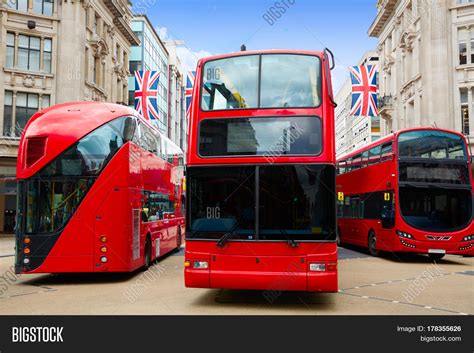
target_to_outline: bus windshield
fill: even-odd
[[[467,160],[467,155],[466,146],[464,140],[461,136],[447,132],[435,130],[415,130],[417,131],[412,131],[401,133],[398,139],[398,154],[401,159],[406,158],[440,159],[463,160]]]
[[[463,228],[471,221],[472,213],[471,189],[463,189],[427,188],[402,187],[400,190],[400,208],[403,218],[409,225],[421,230],[428,231],[438,232],[459,230]]]
[[[321,103],[321,62],[318,56],[283,54],[265,54],[263,55],[251,55],[234,57],[216,60],[208,62],[204,65],[202,87],[201,106],[204,111],[240,109],[275,108],[311,108],[318,107]]]
[[[194,167],[188,169],[188,180],[191,191],[189,206],[190,216],[188,220],[188,228],[191,239],[218,239],[227,233],[231,233],[232,239],[285,241],[289,238],[296,240],[335,240],[335,202],[331,188],[334,184],[335,169],[331,166],[302,165],[298,166],[258,166]]]

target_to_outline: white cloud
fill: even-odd
[[[192,71],[196,70],[197,61],[202,58],[212,56],[210,52],[203,50],[195,51],[189,48],[183,46],[177,47],[177,54],[181,61],[181,67],[184,72]]]
[[[163,41],[171,39],[169,35],[168,30],[166,27],[157,27],[155,28],[161,40]]]
[[[185,46],[178,46],[176,50],[177,50],[177,54],[181,62],[181,68],[183,72],[194,71],[196,70],[197,61],[201,58],[213,55],[209,52],[204,50],[194,50]],[[168,41],[177,39],[179,40],[177,36],[173,33],[166,27],[155,27],[156,30],[159,36],[162,41]]]

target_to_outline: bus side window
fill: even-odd
[[[361,164],[361,168],[364,168],[368,166],[369,151],[365,151],[363,152],[362,153]]]
[[[369,165],[373,165],[379,163],[380,161],[381,149],[381,145],[374,147],[369,151]]]
[[[135,140],[135,136],[138,129],[137,128],[137,122],[136,118],[132,117],[130,117],[125,121],[123,135],[125,143],[126,142]]]
[[[352,162],[352,170],[356,170],[361,168],[362,159],[360,154],[354,156]]]
[[[348,173],[352,171],[353,170],[352,167],[352,158],[349,158],[346,162],[346,172]]]
[[[390,141],[390,143],[383,145],[381,149],[381,159],[382,163],[384,161],[391,160],[392,156],[392,144]]]

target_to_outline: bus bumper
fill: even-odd
[[[435,242],[431,241],[420,241],[408,239],[399,239],[399,251],[403,252],[418,253],[422,254],[439,253],[443,253],[451,255],[457,255],[470,256],[474,255],[474,242],[445,242],[439,241]]]
[[[277,292],[294,291],[323,292],[338,292],[337,255],[329,254],[329,256],[315,255],[285,256],[260,256],[236,255],[212,255],[187,252],[185,264],[185,286],[191,288],[239,289],[244,290],[261,290],[268,294]],[[205,268],[196,268],[195,263],[197,264]],[[316,267],[310,266],[317,263]]]

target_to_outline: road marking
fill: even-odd
[[[364,299],[379,300],[377,301],[391,302],[391,303],[403,305],[417,307],[439,311],[460,315],[470,315],[468,314],[451,310],[442,308],[432,307],[424,305],[417,304],[406,302],[402,302],[391,300],[386,299],[384,298],[363,296],[358,294],[342,292],[341,294],[360,298]]]

